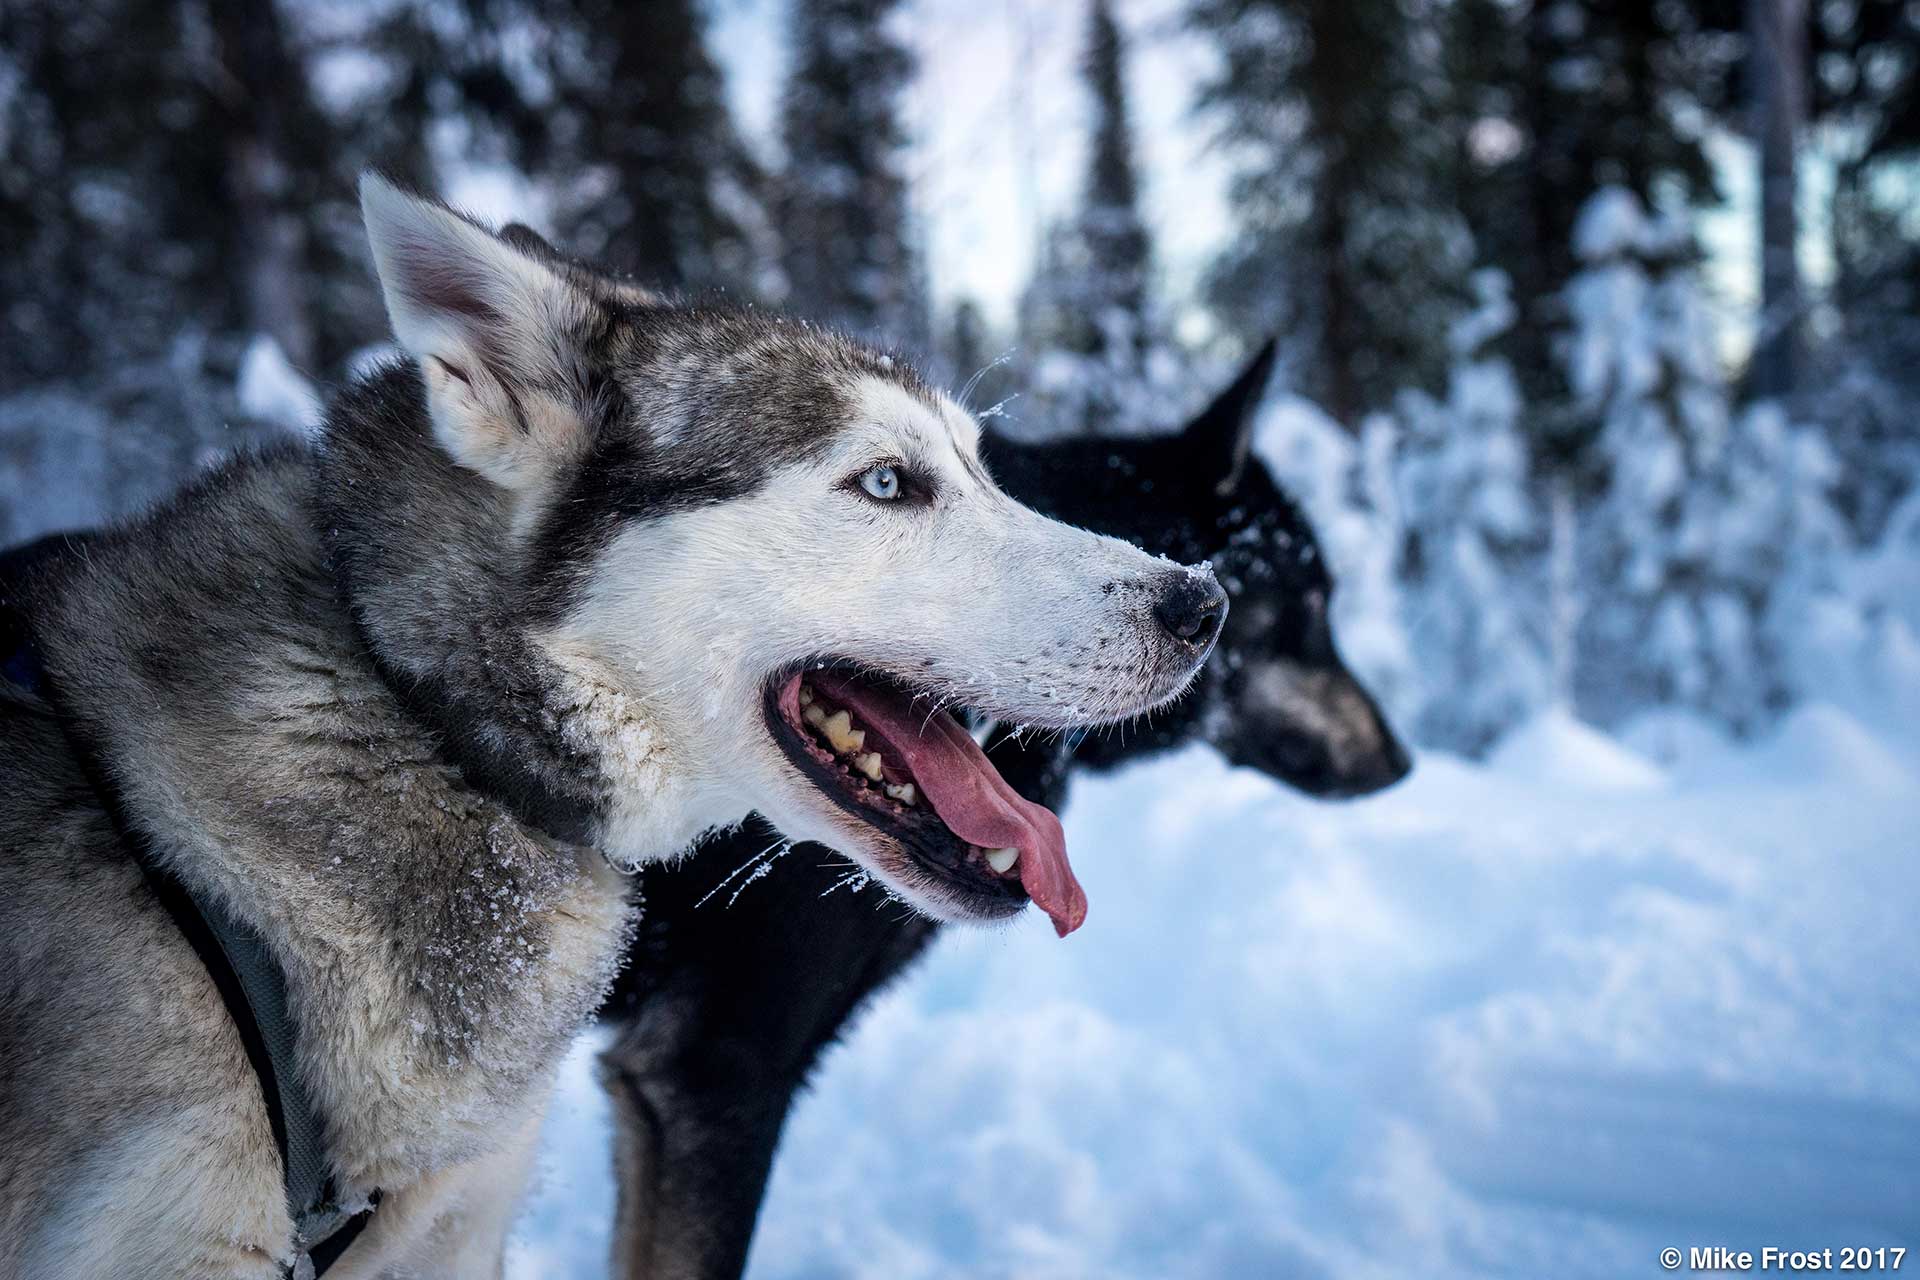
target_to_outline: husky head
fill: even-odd
[[[843,849],[912,903],[944,919],[1003,917],[1036,900],[1064,934],[1085,915],[1054,815],[1010,790],[950,712],[955,707],[1046,730],[1131,717],[1177,695],[1199,670],[1227,613],[1214,577],[1034,514],[999,491],[978,461],[976,421],[888,357],[811,328],[752,313],[677,308],[569,262],[518,231],[505,237],[372,176],[362,183],[362,205],[396,338],[413,360],[346,391],[332,414],[320,466],[338,571],[371,651],[399,695],[443,727],[449,750],[471,778],[510,799],[531,822],[632,864],[679,853],[701,832],[761,811],[786,835]]]
[[[1331,632],[1328,609],[1334,585],[1310,522],[1250,449],[1254,412],[1275,360],[1270,341],[1205,410],[1173,434],[1099,441],[1076,438],[1037,446],[989,439],[988,459],[1009,488],[1060,519],[1127,537],[1151,550],[1180,559],[1211,561],[1235,601],[1214,658],[1194,695],[1157,715],[1145,730],[1129,730],[1126,739],[1170,746],[1201,735],[1236,764],[1252,767],[1311,794],[1345,798],[1380,790],[1406,775],[1410,760],[1373,699],[1342,662]],[[1125,757],[1127,742],[1107,743],[1095,738],[1080,748],[1079,757],[1094,766]],[[1081,478],[1072,484],[1060,483],[1061,472]]]

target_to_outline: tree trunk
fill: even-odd
[[[1759,160],[1761,234],[1760,239],[1761,311],[1750,375],[1750,389],[1756,397],[1784,397],[1794,392],[1799,374],[1802,301],[1796,254],[1796,143],[1806,112],[1805,68],[1807,39],[1807,0],[1747,0],[1752,56],[1753,123]]]
[[[306,277],[306,229],[289,205],[292,171],[287,98],[303,84],[303,71],[289,49],[277,12],[271,5],[218,0],[209,13],[219,45],[218,91],[224,102],[228,196],[234,217],[232,236],[239,260],[236,274],[244,322],[251,331],[268,333],[297,367],[310,368],[316,354]]]
[[[1570,712],[1574,704],[1574,672],[1578,629],[1581,610],[1577,577],[1575,509],[1567,481],[1561,476],[1550,481],[1550,517],[1548,627],[1553,701]]]

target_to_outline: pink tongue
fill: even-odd
[[[1018,848],[1020,881],[1030,898],[1050,917],[1059,936],[1064,937],[1084,923],[1087,899],[1069,864],[1061,825],[1054,812],[1019,795],[1001,776],[963,727],[950,714],[917,712],[905,698],[818,673],[809,679],[832,703],[849,708],[857,720],[877,730],[904,763],[942,821],[962,840],[984,848]]]

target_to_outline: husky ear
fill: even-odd
[[[1232,384],[1182,430],[1181,439],[1193,446],[1196,462],[1214,481],[1215,491],[1224,496],[1232,492],[1239,483],[1250,448],[1256,411],[1276,360],[1277,340],[1270,337],[1247,363]]]
[[[406,192],[377,174],[367,173],[359,183],[362,211],[395,338],[421,365],[436,440],[458,462],[510,490],[531,487],[583,444],[586,427],[576,390],[570,351],[591,327],[599,304],[521,239],[500,237],[436,202]]]
[[[562,256],[557,248],[532,228],[521,222],[512,222],[501,228],[497,237],[510,246],[535,257],[551,260],[560,260]]]
[[[626,278],[588,264],[571,260],[537,232],[524,224],[516,222],[503,227],[499,233],[499,238],[509,244],[547,262],[563,264],[591,276],[592,286],[605,296],[626,305],[638,307],[662,307],[668,304],[664,296]]]

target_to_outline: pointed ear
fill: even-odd
[[[587,263],[570,259],[536,231],[522,223],[515,222],[503,227],[499,233],[500,239],[532,256],[574,271],[576,281],[582,273],[590,277],[592,286],[602,291],[604,295],[627,305],[639,307],[658,307],[667,305],[663,296],[628,279]]]
[[[513,222],[502,227],[498,233],[498,238],[510,246],[532,256],[549,260],[560,260],[563,256],[557,248],[532,228],[521,222]]]
[[[458,462],[508,489],[527,489],[585,443],[584,388],[579,387],[573,353],[596,327],[598,304],[539,254],[497,235],[434,201],[409,193],[371,172],[360,183],[361,206],[394,336],[421,365],[436,440]]]
[[[1270,337],[1247,363],[1232,384],[1182,430],[1181,438],[1195,449],[1196,465],[1208,468],[1207,473],[1215,477],[1215,491],[1225,496],[1238,485],[1250,448],[1256,411],[1275,363],[1278,341]]]

